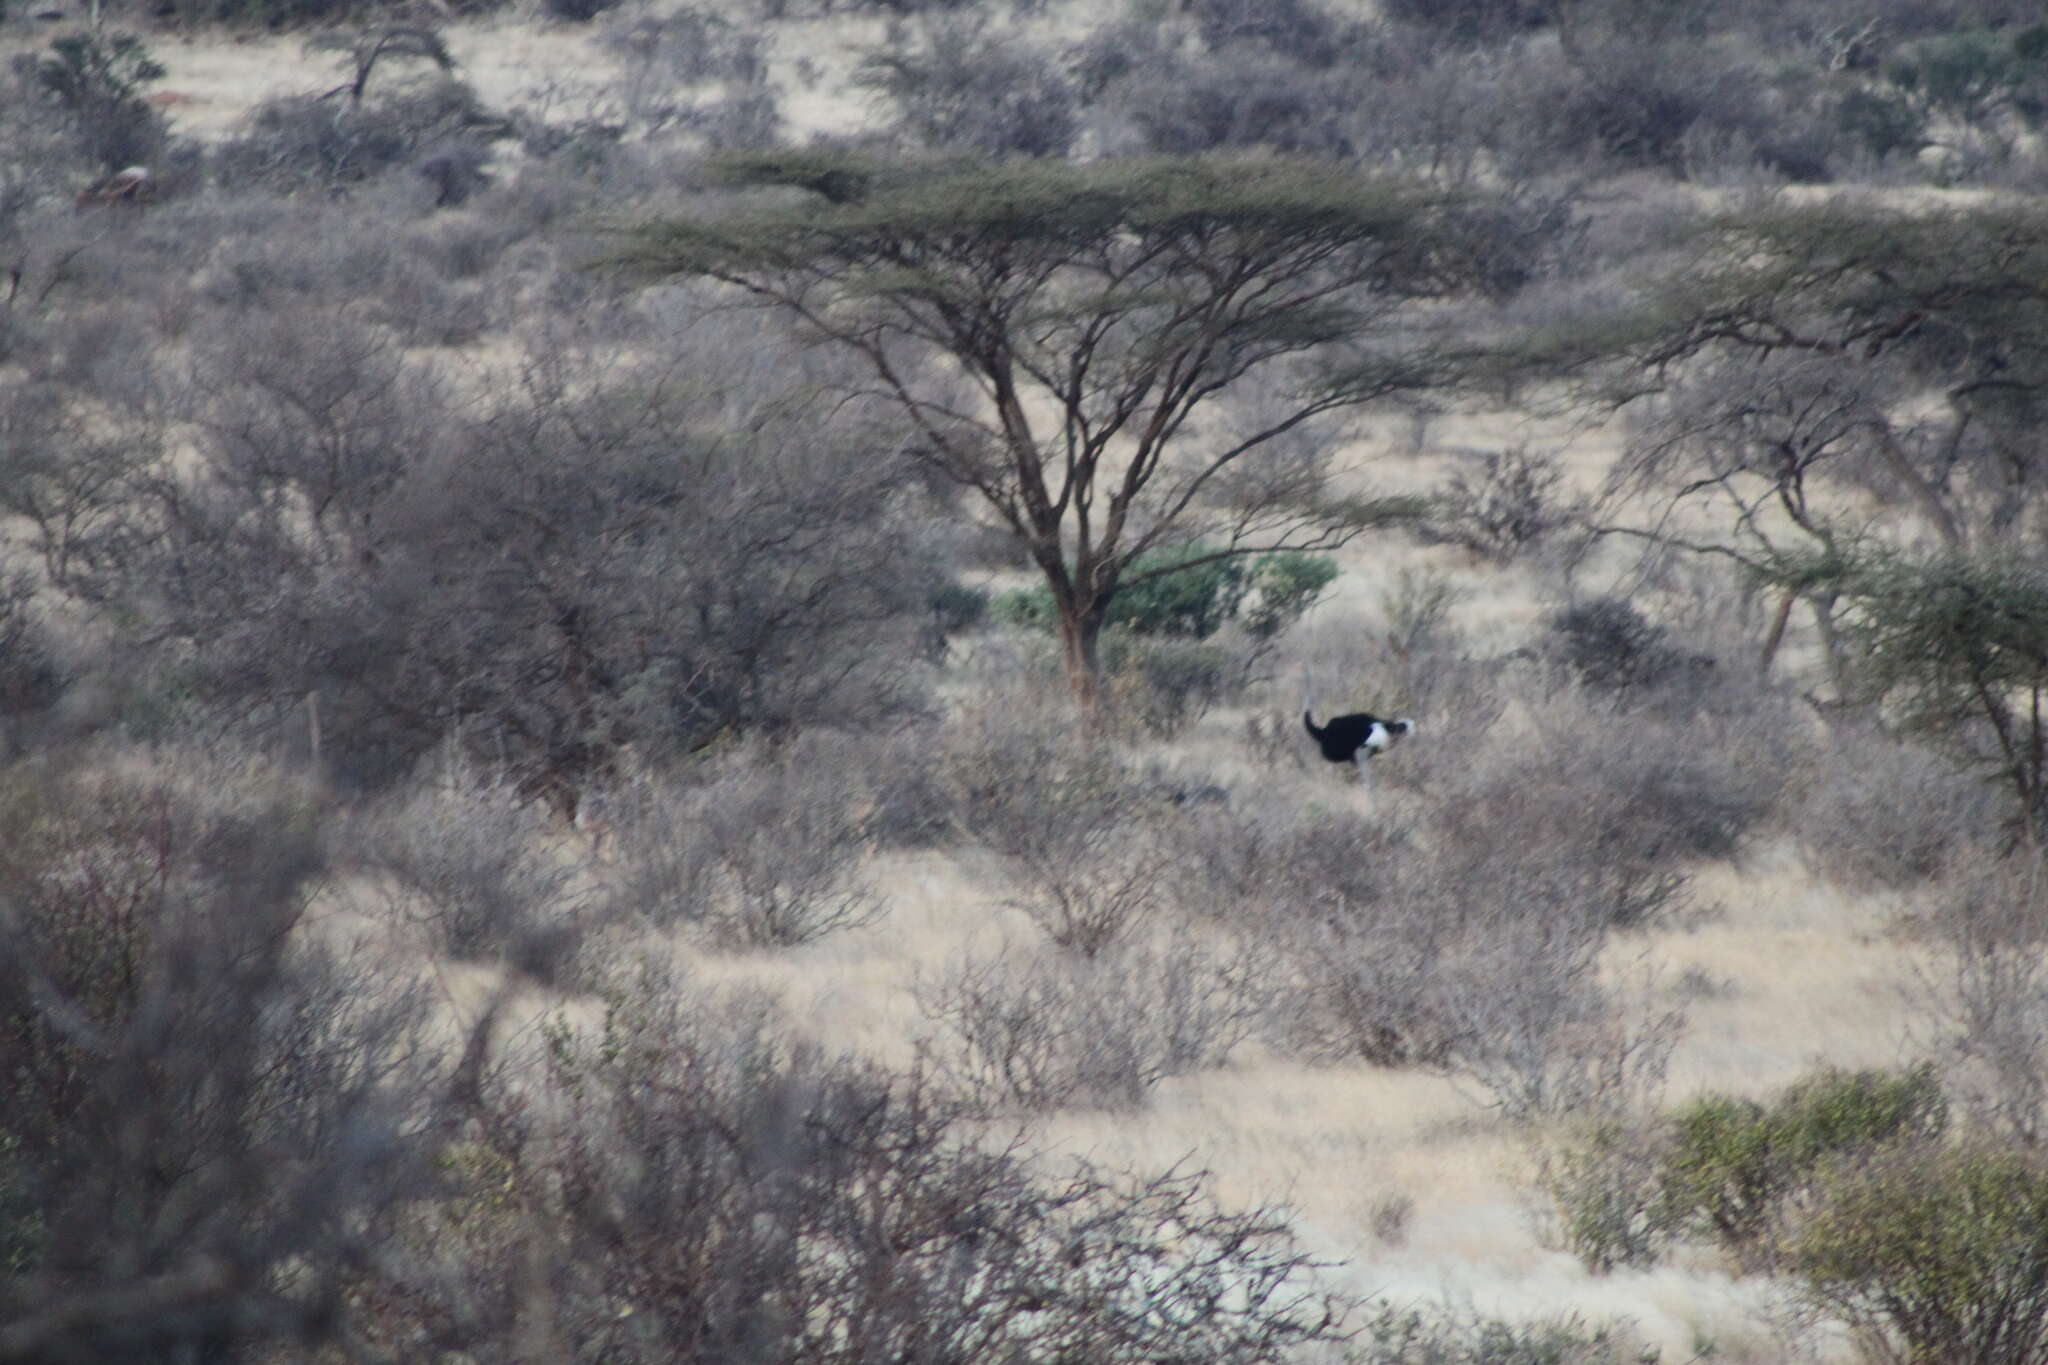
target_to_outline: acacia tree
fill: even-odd
[[[1775,206],[1714,219],[1704,226],[1693,255],[1649,288],[1638,331],[1619,347],[1632,392],[1669,392],[1669,381],[1698,371],[1697,361],[1733,358],[1752,366],[1773,361],[1778,407],[1804,407],[1763,432],[1768,442],[1801,422],[1809,429],[1764,465],[1795,470],[1805,481],[1822,471],[1915,513],[1923,527],[1950,548],[2030,530],[2048,502],[2048,459],[2035,437],[2048,380],[2048,209],[2018,200],[1927,212],[1850,200]],[[1736,394],[1726,406],[1731,417],[1747,418],[1756,403]],[[1811,361],[1802,377],[1785,373],[1792,356]]]
[[[2037,849],[2048,818],[2048,564],[2007,550],[1913,556],[1862,545],[1808,562],[1804,570],[1813,581],[1827,583],[1849,608],[1848,622],[1863,659],[1862,682],[1868,697],[1892,705],[1902,723],[1945,741],[1966,759],[1997,774],[2017,801],[2016,832],[2029,849]]]
[[[1767,668],[1789,608],[1800,598],[1812,605],[1835,664],[1844,665],[1851,645],[1837,630],[1838,575],[1809,573],[1813,559],[1839,557],[1855,539],[1881,526],[1892,541],[1932,541],[1954,553],[2039,534],[2048,521],[2048,449],[2038,439],[2048,372],[2048,211],[2016,199],[1935,212],[1849,199],[1755,206],[1707,221],[1617,317],[1532,342],[1552,362],[1610,361],[1601,400],[1647,414],[1615,476],[1618,490],[1670,494],[1649,528],[1608,527],[1734,558],[1784,594],[1763,656]],[[1722,534],[1680,542],[1671,534],[1677,504],[1720,504]],[[1838,666],[1837,687],[1853,690]]]
[[[1444,301],[1503,292],[1525,276],[1544,236],[1502,205],[1451,195],[1416,181],[1305,162],[1203,158],[917,167],[788,156],[724,164],[735,184],[765,190],[724,215],[652,221],[627,229],[611,263],[642,278],[709,277],[789,314],[865,363],[864,395],[906,415],[918,434],[917,459],[975,496],[1016,537],[1049,586],[1069,681],[1084,706],[1097,699],[1097,643],[1111,601],[1136,583],[1228,556],[1328,547],[1419,510],[1411,500],[1333,496],[1325,449],[1312,438],[1315,420],[1452,382],[1464,362],[1447,340]],[[1200,542],[1203,552],[1138,564],[1141,555]]]

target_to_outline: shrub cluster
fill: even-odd
[[[922,1083],[791,1043],[758,1000],[717,998],[657,972],[616,988],[601,1026],[549,1025],[538,1106],[523,1086],[485,1088],[479,1149],[465,1156],[455,1196],[412,1231],[422,1244],[453,1238],[462,1248],[455,1285],[415,1273],[384,1292],[498,1311],[473,1323],[469,1340],[486,1355],[538,1329],[577,1344],[570,1359],[636,1361],[998,1359],[1039,1352],[1112,1364],[1171,1358],[1255,1365],[1338,1335],[1346,1306],[1314,1289],[1312,1261],[1272,1213],[1226,1213],[1210,1203],[1201,1176],[1180,1172],[1134,1181],[1088,1167],[1035,1163],[1021,1147],[972,1141],[973,1116]],[[545,1247],[557,1272],[545,1305],[515,1303],[530,1256]],[[372,1324],[377,1339],[394,1343],[404,1319]]]
[[[1541,1182],[1554,1203],[1563,1242],[1596,1274],[1618,1266],[1654,1263],[1677,1237],[1698,1236],[1715,1242],[1739,1269],[1779,1268],[1806,1234],[1814,1209],[1827,1207],[1827,1189],[1845,1173],[1880,1159],[1920,1159],[1937,1148],[1948,1126],[1948,1103],[1930,1066],[1895,1073],[1823,1071],[1785,1090],[1768,1104],[1722,1095],[1708,1095],[1648,1122],[1607,1121],[1591,1125],[1547,1156]]]
[[[1265,1027],[1271,1006],[1271,960],[1249,943],[1228,941],[1212,947],[1184,931],[1120,945],[1091,957],[1010,947],[990,956],[958,960],[918,989],[919,1008],[933,1026],[937,1057],[944,1074],[979,1106],[1042,1110],[1074,1105],[1119,1108],[1136,1106],[1161,1080],[1225,1064],[1239,1045]]]
[[[1125,573],[1127,583],[1110,602],[1105,626],[1138,635],[1205,640],[1235,621],[1256,639],[1272,639],[1312,607],[1337,574],[1336,565],[1327,556],[1280,553],[1207,559],[1214,549],[1199,545],[1137,557]],[[1049,589],[1035,586],[1003,593],[993,603],[995,618],[1007,624],[1041,630],[1050,629],[1056,619]]]

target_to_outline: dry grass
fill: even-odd
[[[1212,1170],[1226,1199],[1283,1202],[1298,1211],[1313,1247],[1347,1261],[1355,1285],[1403,1301],[1452,1297],[1493,1313],[1629,1318],[1674,1360],[1711,1338],[1729,1362],[1783,1358],[1760,1321],[1757,1291],[1710,1268],[1680,1265],[1594,1280],[1569,1255],[1544,1248],[1530,1219],[1525,1134],[1495,1119],[1449,1078],[1360,1066],[1312,1067],[1252,1051],[1227,1070],[1168,1079],[1137,1114],[1058,1113],[1041,1128],[1042,1145],[1115,1165],[1159,1170],[1180,1163]],[[1851,1067],[1893,1064],[1902,1055],[1901,990],[1912,959],[1887,932],[1901,907],[1821,882],[1787,842],[1695,871],[1695,896],[1719,911],[1705,922],[1629,938],[1615,952],[1660,967],[1666,988],[1685,991],[1689,1027],[1670,1065],[1670,1094],[1772,1092],[1820,1061]],[[793,1026],[819,1040],[902,1068],[914,1063],[925,1027],[912,986],[957,955],[1036,933],[982,866],[937,853],[875,855],[866,874],[884,911],[875,922],[790,951],[716,954],[674,939],[643,942],[707,983],[760,985],[779,997]],[[1339,661],[1320,703],[1379,707],[1392,662],[1383,648],[1389,593],[1403,572],[1444,574],[1463,593],[1449,620],[1474,655],[1497,655],[1524,643],[1540,625],[1555,586],[1524,566],[1485,566],[1460,549],[1371,541],[1342,552],[1343,577],[1302,627],[1297,650]],[[1575,491],[1595,491],[1619,446],[1616,432],[1576,431],[1510,411],[1445,414],[1420,427],[1392,417],[1367,426],[1350,452],[1361,483],[1380,493],[1429,490],[1466,454],[1523,445],[1559,452]],[[156,88],[184,97],[168,109],[180,133],[224,137],[256,102],[333,83],[330,59],[291,37],[239,41],[159,40],[153,49],[171,72]],[[1212,713],[1157,759],[1230,788],[1384,814],[1426,808],[1434,796],[1402,776],[1398,751],[1378,784],[1356,787],[1319,762],[1281,770],[1256,763],[1241,741],[1247,709]],[[496,108],[534,102],[551,83],[572,100],[579,85],[597,86],[610,59],[588,31],[503,20],[448,30],[463,76]],[[791,120],[809,130],[845,130],[867,119],[868,105],[843,79],[873,20],[787,26],[776,55]],[[472,1018],[509,986],[501,967],[441,964],[431,974],[451,1019]],[[517,1038],[553,1009],[594,1017],[594,1001],[516,984],[503,1027]],[[356,887],[330,889],[323,926],[335,934],[366,932]],[[1298,682],[1290,672],[1254,697],[1254,706],[1292,718]],[[1414,1206],[1398,1244],[1373,1232],[1388,1199],[1407,1196]],[[1420,698],[1423,735],[1458,718],[1433,714]],[[798,58],[813,64],[815,82],[796,75]],[[1800,640],[1784,656],[1797,667]]]
[[[1595,1279],[1540,1239],[1527,1194],[1527,1133],[1486,1114],[1477,1098],[1446,1078],[1360,1066],[1310,1067],[1253,1050],[1229,1069],[1166,1080],[1139,1112],[1059,1112],[1041,1125],[1040,1145],[1117,1166],[1159,1170],[1179,1162],[1212,1170],[1226,1199],[1279,1202],[1295,1210],[1316,1249],[1348,1263],[1351,1283],[1399,1301],[1455,1300],[1508,1316],[1577,1312],[1592,1320],[1624,1316],[1673,1359],[1712,1338],[1729,1361],[1781,1360],[1783,1348],[1761,1323],[1759,1291],[1710,1266],[1683,1264]],[[1672,1063],[1672,1095],[1715,1089],[1763,1095],[1823,1059],[1851,1067],[1896,1061],[1903,959],[1877,907],[1815,882],[1791,849],[1772,845],[1738,868],[1701,868],[1697,889],[1723,912],[1706,924],[1626,939],[1616,954],[1657,964],[1669,989],[1690,977],[1690,1027]],[[792,1023],[809,1036],[903,1067],[914,1060],[922,1021],[911,985],[963,950],[987,952],[1005,937],[1028,940],[1035,929],[984,880],[949,855],[921,854],[877,858],[870,875],[888,911],[878,923],[783,953],[713,954],[672,943],[666,948],[698,981],[759,986],[779,996]],[[1395,789],[1365,790],[1338,785],[1335,773],[1315,772],[1288,784],[1305,796],[1359,806],[1421,799]],[[445,976],[452,1003],[478,1009],[495,978],[470,967]],[[1404,1239],[1392,1246],[1374,1234],[1374,1220],[1390,1195],[1414,1200]],[[1196,740],[1198,759],[1223,739]],[[1212,768],[1229,771],[1228,753],[1215,752]]]

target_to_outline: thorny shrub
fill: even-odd
[[[940,1073],[982,1108],[1016,1106],[1029,1111],[1077,1105],[1123,1108],[1138,1106],[1154,1086],[1172,1076],[1221,1065],[1264,1024],[1269,1002],[1269,956],[1243,940],[1208,945],[1186,930],[1147,941],[1120,943],[1092,959],[1009,946],[989,956],[960,958],[916,990],[920,1009],[934,1028],[933,1051]]]
[[[547,848],[548,817],[509,786],[458,771],[445,786],[423,782],[387,800],[371,821],[351,828],[339,855],[360,861],[378,877],[384,912],[398,922],[421,930],[432,953],[459,960],[500,959],[522,964],[549,960],[553,946],[569,938],[588,905],[576,889],[573,870]]]
[[[0,1238],[15,1272],[0,1281],[0,1353],[19,1360],[230,1359],[293,1347],[317,1350],[340,1334],[338,1310],[389,1212],[422,1194],[424,1141],[442,1119],[449,1062],[422,1044],[420,1007],[309,927],[306,907],[321,872],[312,807],[286,785],[182,754],[193,775],[175,780],[126,765],[7,775],[0,808],[0,1069],[10,1080],[0,1151],[18,1175],[0,1176]]]
[[[861,817],[872,801],[859,770],[833,759],[846,751],[816,739],[778,755],[757,747],[728,758],[723,773],[692,786],[664,785],[655,779],[606,794],[599,837],[616,843],[615,907],[659,925],[680,921],[700,926],[717,944],[737,948],[793,947],[869,922],[883,908],[863,871],[868,836]]]
[[[649,1362],[773,1359],[863,1365],[912,1359],[1006,1360],[1029,1354],[1115,1365],[1163,1359],[1253,1365],[1338,1336],[1346,1306],[1313,1287],[1314,1263],[1276,1214],[1219,1210],[1198,1174],[1120,1177],[1083,1165],[1042,1162],[981,1128],[918,1075],[902,1077],[793,1042],[759,1001],[719,1000],[656,971],[612,993],[602,1024],[551,1023],[541,1075],[486,1087],[483,1154],[467,1161],[479,1213],[454,1281],[415,1280],[412,1291],[447,1301],[505,1305],[503,1319],[470,1341],[482,1355],[503,1354],[515,1336],[553,1341],[561,1359]],[[547,1294],[517,1294],[536,1250],[550,1267]]]
[[[959,831],[994,858],[1015,889],[1010,902],[1039,925],[1053,942],[1087,956],[1097,955],[1147,922],[1162,906],[1162,881],[1172,857],[1155,829],[1165,803],[1151,798],[1142,779],[1124,767],[1117,755],[1091,740],[1074,717],[1061,717],[1057,706],[988,705],[956,723],[943,764]]]

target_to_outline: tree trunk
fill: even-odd
[[[1105,614],[1106,603],[1098,602],[1085,606],[1061,600],[1055,593],[1055,602],[1064,669],[1072,695],[1083,711],[1091,717],[1099,713],[1102,698],[1098,644]]]
[[[1791,612],[1798,598],[1796,591],[1787,588],[1783,594],[1775,611],[1760,654],[1759,673],[1765,677],[1769,677],[1787,629]]]
[[[1847,644],[1842,638],[1835,619],[1836,598],[1832,593],[1809,600],[1823,646],[1824,656],[1837,701],[1848,704],[1853,698],[1853,680]]]

